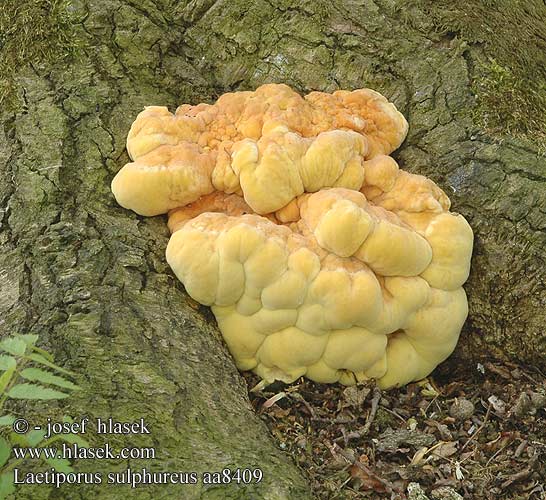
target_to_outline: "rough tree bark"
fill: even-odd
[[[120,436],[108,440],[114,446],[155,446],[159,457],[154,461],[78,462],[78,471],[107,471],[133,469],[201,471],[235,467],[260,467],[265,474],[262,485],[248,487],[160,486],[130,491],[125,487],[70,486],[57,493],[45,487],[20,487],[18,498],[142,498],[306,498],[311,495],[302,472],[278,449],[250,408],[244,385],[218,335],[211,313],[194,305],[165,264],[164,253],[168,235],[164,218],[141,218],[117,206],[108,187],[113,176],[126,161],[125,138],[131,122],[144,105],[210,102],[226,91],[251,89],[265,82],[284,82],[303,92],[369,86],[391,98],[410,121],[410,134],[396,156],[403,168],[429,176],[448,192],[454,208],[468,219],[476,234],[472,274],[466,287],[471,312],[454,362],[475,360],[475,352],[509,356],[544,368],[546,349],[545,333],[546,164],[532,142],[490,136],[476,125],[474,86],[480,71],[477,63],[489,49],[486,40],[473,39],[446,25],[441,30],[419,2],[380,0],[299,1],[199,0],[180,2],[165,0],[76,0],[68,2],[67,13],[79,46],[76,56],[42,64],[24,65],[11,75],[16,97],[12,106],[0,109],[0,224],[0,333],[37,332],[59,362],[79,374],[84,391],[57,406],[20,409],[37,421],[64,414],[129,420],[143,417],[153,430],[151,436]],[[531,40],[536,33],[537,63],[546,51],[544,34],[539,33],[546,12],[540,1],[530,1],[521,14]]]

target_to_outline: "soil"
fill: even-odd
[[[510,363],[482,363],[472,367],[462,366],[455,370],[440,367],[431,378],[396,389],[383,392],[370,383],[349,387],[319,384],[303,379],[289,386],[277,383],[259,392],[249,392],[254,409],[266,423],[281,449],[290,453],[299,466],[307,472],[317,499],[389,498],[394,499],[456,499],[546,499],[546,377],[540,371]],[[249,390],[258,382],[258,377],[246,373]]]

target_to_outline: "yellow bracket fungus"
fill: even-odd
[[[138,116],[129,133],[127,147],[133,162],[124,166],[112,181],[112,189],[119,204],[147,216],[168,213],[172,235],[166,251],[167,261],[192,298],[211,307],[227,345],[240,370],[253,370],[267,382],[280,380],[290,383],[302,375],[319,382],[351,384],[374,377],[382,388],[399,386],[426,376],[453,351],[468,312],[466,296],[462,286],[468,277],[474,233],[461,215],[449,212],[450,200],[430,179],[401,170],[389,154],[403,142],[408,128],[405,118],[382,95],[368,89],[299,95],[284,85],[268,84],[254,91],[223,94],[214,105],[180,106],[173,115],[165,107],[148,107]]]

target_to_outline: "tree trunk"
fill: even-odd
[[[302,472],[278,449],[249,405],[246,389],[219,337],[211,312],[194,304],[166,265],[164,254],[168,233],[164,217],[142,218],[117,206],[110,191],[110,179],[127,160],[124,141],[131,123],[143,106],[211,102],[226,91],[252,89],[265,82],[287,83],[302,92],[373,87],[395,102],[410,123],[410,134],[396,156],[404,169],[432,177],[452,199],[454,211],[464,214],[476,233],[472,273],[466,286],[471,312],[454,360],[474,361],[479,353],[509,356],[544,368],[546,356],[545,333],[546,163],[533,141],[511,138],[497,139],[480,126],[494,111],[487,94],[492,58],[500,68],[522,68],[540,85],[546,51],[544,29],[546,10],[539,0],[505,13],[493,1],[456,10],[456,1],[446,20],[429,3],[376,0],[308,1],[194,0],[186,3],[167,0],[73,0],[66,7],[71,39],[56,44],[60,57],[40,62],[39,56],[13,69],[11,105],[1,108],[3,128],[0,134],[0,248],[0,331],[4,336],[14,332],[37,333],[59,363],[79,374],[84,390],[57,406],[25,408],[24,415],[42,424],[46,417],[110,417],[122,421],[144,419],[151,429],[150,436],[108,436],[111,446],[155,446],[158,455],[155,461],[78,461],[77,470],[105,472],[147,468],[154,471],[217,471],[227,467],[262,468],[263,483],[247,486],[163,485],[128,491],[127,487],[81,485],[62,488],[62,498],[197,498],[309,498],[310,493]],[[536,52],[501,51],[512,35],[537,46]],[[493,14],[477,19],[484,28],[480,36],[463,27],[475,18],[461,16],[491,7]],[[51,492],[46,486],[20,487],[17,498],[46,498]],[[533,125],[516,125],[512,135],[532,135]],[[499,17],[513,24],[514,33],[496,28]],[[62,58],[62,43],[77,47],[74,55]],[[94,444],[101,444],[100,436],[88,436]]]

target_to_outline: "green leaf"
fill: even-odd
[[[25,356],[26,358],[49,367],[62,373],[69,375],[75,375],[75,374],[63,368],[56,365],[50,361],[40,354],[36,353],[32,353],[27,356]]]
[[[4,466],[4,465],[8,460],[10,456],[11,452],[11,447],[7,440],[4,438],[0,436],[0,467]]]
[[[48,388],[35,384],[22,383],[14,386],[7,393],[10,398],[17,399],[38,399],[43,400],[60,399],[68,397],[70,395],[65,393]]]
[[[35,344],[39,337],[38,335],[30,334],[18,334],[15,338],[19,338],[24,341],[27,346],[31,347]]]
[[[16,367],[16,360],[14,357],[2,354],[0,356],[0,370],[7,370],[12,369]]]
[[[70,433],[65,435],[59,435],[59,438],[71,444],[77,444],[81,447],[90,447],[89,441],[87,441],[78,434],[74,434]],[[72,417],[64,415],[63,418],[63,422],[68,423],[73,423],[74,419]]]
[[[25,353],[27,345],[24,340],[19,338],[11,337],[5,339],[0,342],[0,349],[1,349],[9,353],[17,356],[21,356]]]
[[[18,434],[14,432],[10,432],[12,433],[9,433],[9,440],[12,444],[13,445],[23,446],[27,447],[30,446],[27,439],[27,435],[25,434]]]
[[[47,371],[37,368],[26,368],[19,373],[24,378],[31,381],[37,381],[41,382],[45,384],[51,384],[55,385],[72,390],[79,390],[80,388],[73,383],[59,376],[57,376]]]
[[[4,499],[15,491],[14,479],[13,472],[6,472],[0,476],[0,499]]]
[[[28,446],[33,447],[37,445],[43,440],[46,434],[46,431],[42,429],[34,429],[26,434],[26,438],[28,445]]]
[[[11,426],[15,420],[15,417],[12,415],[5,415],[0,417],[0,426]]]
[[[76,444],[80,447],[90,448],[90,443],[79,435],[73,434],[61,434],[63,435],[59,435],[59,438],[66,442],[70,444]]]
[[[55,468],[57,472],[68,473],[74,472],[74,470],[71,466],[68,460],[67,460],[63,458],[59,458],[55,457],[56,458],[45,458],[45,461],[51,465]]]
[[[38,353],[51,362],[55,361],[54,360],[53,356],[48,352],[43,349],[39,348],[40,347],[33,346],[32,349],[33,351]]]
[[[15,371],[15,367],[4,372],[0,377],[0,394],[3,394],[10,381]]]

